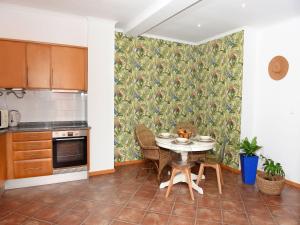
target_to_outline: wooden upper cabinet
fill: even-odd
[[[87,50],[83,48],[68,47],[62,46],[51,46],[52,66],[52,88],[55,89],[83,90],[86,90],[87,85],[86,84],[87,62],[86,64],[87,58]]]
[[[49,45],[41,44],[28,43],[27,46],[26,57],[27,55],[27,82],[28,88],[41,88],[50,89],[51,87],[51,53],[50,51],[51,49]]]
[[[74,90],[78,90],[87,91],[87,49],[78,47],[66,46],[60,46],[56,45],[35,43],[19,41],[0,40],[0,88],[17,88],[40,89],[51,89]]]
[[[25,88],[27,83],[26,74],[26,44],[22,42],[0,40],[0,87],[5,88]]]

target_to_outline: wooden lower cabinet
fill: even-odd
[[[43,141],[36,141],[18,142],[13,142],[13,146],[12,147],[14,151],[20,151],[33,150],[48,149],[52,148],[52,140],[47,140]]]
[[[22,178],[39,176],[50,175],[53,173],[52,164],[52,158],[48,158],[44,159],[25,160],[19,161],[14,161],[14,174],[15,178]]]
[[[7,170],[6,161],[6,134],[0,134],[0,198],[4,188],[4,183],[7,177],[6,170]]]
[[[52,132],[16,132],[11,134],[11,141],[9,150],[7,154],[10,154],[11,170],[13,170],[7,173],[13,176],[8,178],[23,178],[39,176],[51,175],[53,174],[52,153]]]
[[[42,150],[30,150],[24,151],[14,151],[14,154],[13,159],[16,160],[24,160],[39,159],[48,158],[52,158],[52,150],[50,149],[44,149]]]
[[[12,134],[12,141],[14,142],[31,141],[52,140],[52,133],[50,132],[17,132]]]

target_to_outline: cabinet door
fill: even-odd
[[[5,134],[0,134],[0,199],[1,197],[1,189],[5,188],[4,187],[4,185],[6,178],[6,145],[6,134],[4,133]]]
[[[26,66],[25,62],[26,62],[25,58],[26,54],[26,44],[22,42],[6,41],[0,41],[0,87],[5,88],[25,88],[27,79],[26,78]]]
[[[86,84],[86,72],[87,68],[86,61],[87,53],[86,49],[81,48],[69,47],[55,46],[51,46],[52,66],[52,88],[55,89],[83,90],[85,90]]]
[[[51,68],[50,66],[51,64],[50,59],[51,61],[50,50],[50,46],[41,44],[36,44],[28,43],[27,45],[27,49],[26,53],[27,57],[27,74],[28,88],[46,88],[50,89],[51,85],[50,76],[51,72]]]
[[[14,161],[14,172],[15,178],[22,178],[31,177],[48,175],[52,175],[53,174],[52,163],[52,159],[50,158],[47,158],[43,159],[26,160],[18,161]]]
[[[52,147],[52,140],[48,140],[50,141],[33,141],[17,142],[13,142],[13,146],[12,147],[14,151],[19,151],[34,150],[47,149],[51,149]]]
[[[47,140],[45,141],[50,140],[51,142],[52,138],[52,132],[16,132],[12,134],[12,141],[15,142],[33,141],[38,141]]]

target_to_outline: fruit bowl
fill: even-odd
[[[189,139],[185,138],[177,137],[179,138],[174,139],[179,143],[185,143],[189,142]]]

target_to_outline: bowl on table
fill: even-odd
[[[177,143],[189,143],[189,139],[187,138],[183,138],[179,137],[175,139]]]
[[[205,140],[210,140],[211,138],[211,136],[199,136],[200,139]]]
[[[158,135],[158,137],[163,138],[170,138],[173,136],[169,133],[165,132],[161,133]]]
[[[198,136],[198,138],[196,138],[200,141],[207,142],[209,142],[213,140],[211,136],[205,136],[201,135],[203,136]]]

